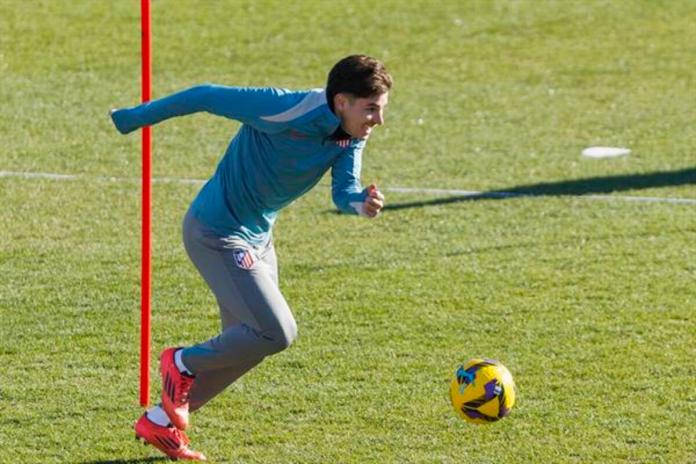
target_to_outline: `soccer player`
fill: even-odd
[[[214,174],[194,199],[183,221],[183,241],[188,255],[216,297],[220,312],[222,331],[211,339],[185,348],[167,348],[159,355],[162,381],[162,403],[147,411],[135,424],[136,436],[159,449],[171,458],[205,460],[205,455],[189,448],[189,441],[184,431],[189,423],[189,412],[197,410],[268,356],[288,348],[296,337],[297,329],[293,315],[279,288],[277,261],[272,239],[272,227],[280,210],[311,189],[327,171],[331,169],[333,202],[341,212],[373,218],[383,209],[384,197],[374,183],[363,189],[360,182],[362,152],[374,127],[383,124],[392,78],[380,61],[364,55],[353,55],[340,60],[330,71],[325,89],[297,91],[275,88],[254,88],[201,85],[134,107],[111,111],[111,116],[116,128],[123,134],[175,117],[202,111],[240,121],[243,125],[232,139]]]

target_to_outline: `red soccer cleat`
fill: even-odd
[[[189,421],[189,393],[195,378],[184,374],[180,373],[175,363],[174,354],[179,348],[167,348],[160,354],[160,369],[162,380],[162,407],[176,428],[183,430],[187,428]]]
[[[172,426],[168,427],[159,426],[147,418],[145,413],[135,424],[135,429],[136,439],[142,440],[147,444],[154,446],[173,460],[179,459],[205,461],[206,457],[202,453],[188,449],[189,440],[184,432]]]

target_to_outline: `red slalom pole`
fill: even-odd
[[[142,129],[142,232],[141,257],[141,338],[140,369],[140,405],[145,407],[149,404],[150,366],[151,310],[151,153],[151,127],[147,126]],[[150,101],[151,97],[151,37],[150,0],[141,0],[141,21],[142,39],[141,43],[142,67],[142,99],[143,103]]]

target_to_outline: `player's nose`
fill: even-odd
[[[383,125],[384,123],[384,115],[383,111],[378,111],[380,112],[376,112],[373,118],[373,121],[375,125]]]

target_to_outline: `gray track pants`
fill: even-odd
[[[184,363],[196,376],[190,395],[190,410],[194,411],[202,406],[266,357],[287,348],[295,340],[297,329],[293,315],[278,286],[278,273],[276,256],[272,243],[263,249],[255,249],[240,239],[219,236],[198,221],[189,210],[184,220],[183,239],[187,253],[214,294],[219,306],[223,332],[210,340],[184,349],[182,357]]]

